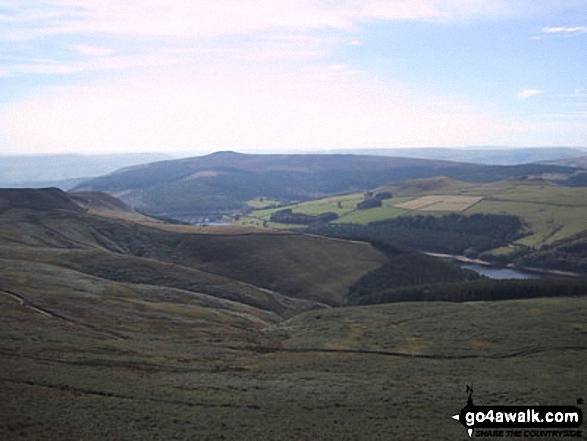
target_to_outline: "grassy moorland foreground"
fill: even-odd
[[[432,439],[447,440],[466,439],[465,430],[449,417],[465,404],[465,384],[474,384],[478,404],[574,404],[577,398],[585,396],[587,329],[585,322],[587,299],[577,298],[455,304],[441,303],[417,303],[341,308],[309,312],[279,323],[259,317],[255,320],[240,317],[228,324],[220,314],[203,314],[198,306],[184,306],[164,299],[86,298],[77,301],[78,316],[55,306],[35,310],[33,304],[3,295],[0,299],[2,308],[0,436],[4,439],[114,439],[137,440],[161,439],[304,440],[329,439],[409,440]],[[46,304],[39,295],[34,304]]]
[[[416,302],[341,308],[353,283],[390,265],[389,254],[369,244],[285,232],[203,228],[155,223],[100,195],[69,196],[57,190],[0,192],[0,440],[373,440],[468,439],[464,429],[450,417],[466,403],[465,385],[474,385],[476,404],[571,404],[587,396],[587,297],[573,297],[462,303]],[[432,266],[431,262],[404,250],[401,259]]]

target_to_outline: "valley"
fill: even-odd
[[[276,208],[256,210],[239,220],[240,225],[265,226],[276,228],[300,228],[300,225],[275,224],[270,217],[277,211],[289,208],[295,213],[314,215],[329,212],[336,213],[338,217],[326,226],[309,228],[312,232],[338,236],[343,232],[344,237],[362,236],[370,238],[369,230],[398,223],[400,219],[411,219],[429,216],[439,219],[450,215],[469,216],[514,216],[522,222],[519,235],[506,240],[500,245],[479,247],[474,240],[455,248],[458,239],[452,236],[439,240],[452,245],[428,244],[424,238],[424,231],[399,232],[392,240],[423,251],[451,254],[468,253],[469,257],[480,257],[489,262],[572,272],[587,273],[587,262],[581,250],[585,240],[587,209],[587,192],[585,187],[569,187],[558,185],[544,179],[499,181],[491,183],[467,183],[443,177],[429,179],[408,181],[397,184],[391,184],[374,189],[373,193],[387,191],[395,196],[382,202],[381,206],[368,209],[357,209],[357,204],[366,199],[365,192],[332,197]],[[415,239],[408,239],[406,234],[413,234]],[[453,230],[456,234],[459,228],[455,225]],[[354,225],[351,233],[350,225]]]
[[[479,403],[573,403],[583,392],[586,359],[585,298],[570,298],[457,304],[426,302],[325,309],[306,312],[284,321],[270,315],[251,314],[209,301],[204,305],[175,291],[116,287],[97,296],[79,288],[56,303],[44,276],[42,286],[28,292],[24,305],[4,294],[0,295],[3,314],[0,345],[2,397],[0,433],[4,439],[228,439],[345,439],[464,439],[463,428],[450,418],[466,402],[465,385],[473,384]],[[31,304],[42,306],[47,314],[38,313]],[[71,274],[59,273],[59,280],[70,280]],[[67,304],[75,300],[75,310]]]
[[[489,244],[488,252],[533,242],[541,251],[575,235],[584,224],[570,221],[583,210],[581,189],[537,181],[462,182],[447,178],[428,178],[373,187],[370,197],[365,191],[331,196],[289,206],[267,196],[256,198],[257,209],[226,227],[193,225],[151,217],[107,194],[92,191],[66,193],[56,188],[0,190],[0,397],[0,438],[9,440],[196,439],[208,440],[427,439],[451,440],[467,434],[451,417],[466,403],[466,385],[474,385],[478,404],[539,403],[573,404],[583,395],[587,344],[587,280],[488,281],[457,266],[407,247],[364,235],[325,234],[319,228],[368,228],[379,223],[387,228],[423,228],[416,240],[454,234],[456,246],[471,240]],[[286,208],[311,217],[334,211],[338,217],[323,226],[271,223],[271,214]],[[357,210],[358,203],[385,191],[393,195],[377,207]],[[557,214],[552,225],[539,216],[527,215],[524,203]],[[562,221],[556,233],[547,229]],[[430,204],[444,207],[429,211]]]
[[[0,0],[0,441],[498,441],[587,441],[587,63],[587,0],[320,0],[316,1]]]

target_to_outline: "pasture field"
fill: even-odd
[[[413,199],[411,198],[394,198],[382,201],[382,207],[378,207],[365,210],[357,210],[357,204],[365,199],[364,193],[356,193],[354,194],[332,197],[276,208],[254,211],[247,216],[241,218],[236,224],[252,226],[261,226],[265,220],[268,227],[281,229],[286,228],[302,228],[304,226],[288,224],[282,224],[270,222],[270,217],[274,212],[288,208],[292,209],[294,213],[310,215],[317,215],[328,212],[334,212],[340,216],[332,223],[348,223],[365,224],[371,222],[393,218],[409,213],[409,210],[397,207],[394,205]]]
[[[517,241],[517,243],[537,248],[572,236],[587,230],[587,188],[575,188],[563,187],[547,183],[521,184],[512,187],[503,192],[497,192],[489,194],[480,202],[464,213],[512,214],[521,217],[533,233]]]
[[[466,214],[502,214],[519,216],[526,225],[530,234],[515,243],[536,248],[570,237],[587,230],[587,187],[564,187],[544,181],[507,181],[485,184],[474,183],[469,184],[442,178],[434,180],[423,180],[401,183],[383,187],[377,190],[387,190],[398,196],[383,201],[383,206],[364,210],[356,210],[356,204],[364,199],[364,193],[359,193],[342,196],[338,198],[327,198],[289,206],[294,212],[314,215],[330,211],[336,212],[340,217],[332,223],[348,223],[363,224],[408,215],[442,215],[452,212]],[[257,218],[268,221],[270,216],[275,210],[254,211],[245,221]],[[270,223],[271,227],[286,228],[292,226]],[[337,201],[341,201],[342,209],[338,207]],[[443,194],[438,194],[441,188]]]
[[[279,201],[270,198],[258,197],[259,198],[252,199],[248,201],[247,202],[247,206],[257,210],[262,209],[268,208],[279,205]]]
[[[397,204],[394,206],[401,208],[412,210],[433,211],[438,211],[461,212],[469,208],[480,201],[483,197],[454,195],[433,195],[429,196],[424,196],[402,203]]]
[[[493,214],[512,214],[522,218],[533,233],[515,242],[517,243],[537,248],[574,235],[587,230],[587,207],[568,206],[564,207],[547,204],[502,200],[484,200],[464,214],[482,213]]]
[[[361,202],[364,198],[363,194],[357,193],[355,194],[344,195],[311,201],[282,208],[293,208],[295,212],[311,215],[317,215],[326,212],[333,212],[341,216],[348,213],[356,208],[357,203]],[[300,211],[296,210],[300,207]]]
[[[399,198],[382,201],[382,206],[364,210],[357,210],[355,209],[343,215],[332,223],[345,223],[366,224],[370,222],[374,222],[387,219],[395,218],[408,213],[408,211],[402,208],[398,208],[393,204],[398,202],[401,199]]]
[[[500,200],[506,200],[514,202],[522,202],[544,204],[555,206],[568,207],[585,207],[587,204],[587,188],[583,187],[567,187],[556,185],[546,182],[531,184],[518,184],[509,188],[502,192],[495,192],[493,196]]]

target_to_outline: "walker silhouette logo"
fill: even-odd
[[[583,412],[578,406],[542,406],[538,405],[520,406],[476,406],[473,402],[473,389],[467,384],[468,401],[458,414],[453,415],[452,418],[460,422],[467,430],[470,438],[474,432],[476,437],[524,437],[528,438],[539,437],[582,437],[582,431],[578,429],[583,421]],[[578,400],[577,404],[582,404],[582,400]]]

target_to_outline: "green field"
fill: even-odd
[[[447,190],[440,193],[418,181],[414,181],[411,187],[408,182],[394,185],[388,187],[397,197],[383,201],[383,207],[361,210],[356,210],[356,204],[364,199],[364,193],[359,193],[322,199],[280,208],[292,208],[294,212],[315,215],[331,211],[337,213],[341,217],[332,223],[349,223],[362,224],[409,215],[441,215],[449,213],[445,211],[427,211],[399,208],[395,205],[430,194],[481,196],[482,200],[461,213],[466,214],[482,213],[487,214],[508,214],[520,217],[527,226],[529,234],[515,243],[537,248],[574,235],[587,230],[587,188],[579,187],[565,187],[542,181],[534,182],[515,181],[486,184],[468,184],[447,180],[439,182],[438,187]],[[269,216],[278,209],[253,211],[248,217],[243,218],[243,222],[254,225],[256,221],[269,221]],[[268,223],[270,227],[286,228],[298,226]]]
[[[395,208],[395,204],[410,200],[412,198],[394,198],[382,201],[383,206],[365,210],[357,210],[356,205],[365,199],[363,192],[354,194],[332,197],[291,205],[284,206],[277,208],[261,210],[257,210],[242,218],[238,223],[245,225],[260,226],[264,221],[268,222],[267,226],[274,228],[300,228],[300,225],[282,224],[275,223],[268,221],[274,212],[288,208],[293,209],[293,212],[309,215],[317,215],[328,212],[333,212],[339,215],[339,219],[335,220],[334,223],[350,223],[365,224],[369,222],[397,217],[409,213],[409,211],[401,208]]]
[[[549,184],[541,185],[517,185],[504,192],[488,194],[481,202],[464,213],[471,213],[512,214],[521,217],[533,233],[517,242],[521,244],[537,248],[574,235],[587,230],[587,188],[569,188]]]

